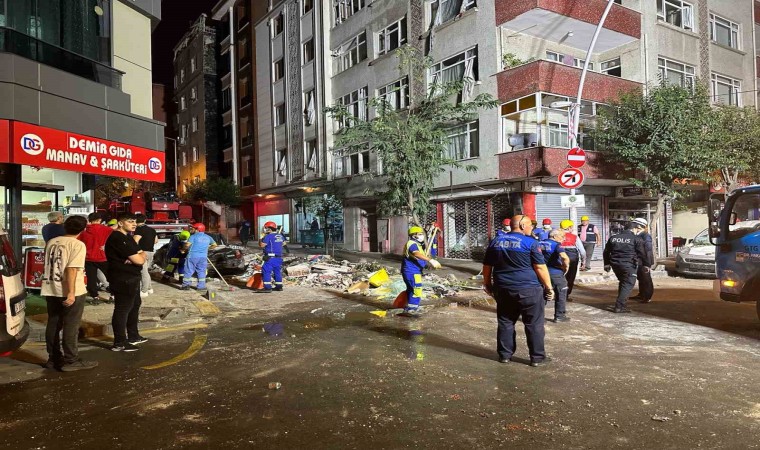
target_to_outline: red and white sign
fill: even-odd
[[[44,261],[45,249],[37,247],[30,247],[25,250],[23,263],[24,265],[24,287],[31,289],[40,289],[42,286],[42,279],[44,271]]]
[[[570,150],[566,155],[567,161],[570,166],[574,168],[580,168],[584,166],[586,162],[586,156],[585,151],[577,147]]]
[[[569,189],[575,189],[583,185],[584,179],[584,175],[580,169],[572,168],[567,168],[560,173],[558,177],[559,184],[564,188]]]
[[[147,181],[165,182],[165,153],[97,138],[79,135],[59,130],[14,121],[12,127],[10,157],[12,163],[58,169],[77,172],[129,178]]]

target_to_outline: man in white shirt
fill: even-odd
[[[97,362],[80,360],[78,353],[78,333],[87,293],[83,273],[86,256],[86,245],[77,239],[79,235],[87,226],[87,219],[80,216],[69,216],[63,224],[65,235],[48,240],[45,251],[45,267],[41,294],[46,297],[48,317],[46,332],[46,345],[49,358],[43,367],[65,371],[73,371],[93,368],[97,366]],[[61,330],[63,336],[62,343],[60,338]]]

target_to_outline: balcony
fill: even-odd
[[[564,96],[576,97],[582,69],[550,61],[535,61],[505,70],[497,74],[498,98],[503,101],[509,101],[536,92],[548,92]],[[585,99],[598,102],[608,102],[619,97],[621,93],[642,89],[642,84],[617,77],[588,71],[583,94]]]
[[[0,27],[0,51],[14,54],[87,79],[117,89],[121,90],[123,72],[106,65],[48,43],[39,40],[9,28]]]
[[[557,183],[556,178],[562,170],[568,167],[566,157],[567,149],[545,147],[535,147],[498,154],[499,168],[499,178],[505,180],[522,180],[532,178],[546,178],[546,182]],[[587,164],[581,169],[585,176],[585,185],[605,184],[603,185],[627,184],[627,178],[632,178],[633,173],[625,174],[631,171],[605,161],[605,154],[601,152],[586,151]]]
[[[496,25],[524,34],[574,47],[585,51],[607,4],[607,0],[495,0]],[[597,43],[597,52],[604,52],[641,38],[641,13],[615,3],[611,9]],[[572,36],[567,35],[569,31],[573,32]]]

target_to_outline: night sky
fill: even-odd
[[[152,35],[153,82],[173,86],[173,68],[172,63],[174,47],[196,19],[204,12],[210,15],[210,11],[218,0],[162,0],[162,19]]]

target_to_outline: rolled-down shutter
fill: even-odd
[[[561,196],[567,194],[549,193],[538,193],[536,200],[537,220],[540,228],[543,219],[547,217],[551,219],[553,227],[558,227],[561,220],[569,219],[570,208],[561,208]],[[604,242],[605,235],[603,227],[603,217],[602,196],[597,196],[585,195],[585,201],[586,207],[577,209],[578,221],[577,226],[580,222],[580,217],[585,215],[589,216],[590,223],[596,225]],[[595,248],[592,260],[601,260],[603,247],[602,242],[598,242]]]

